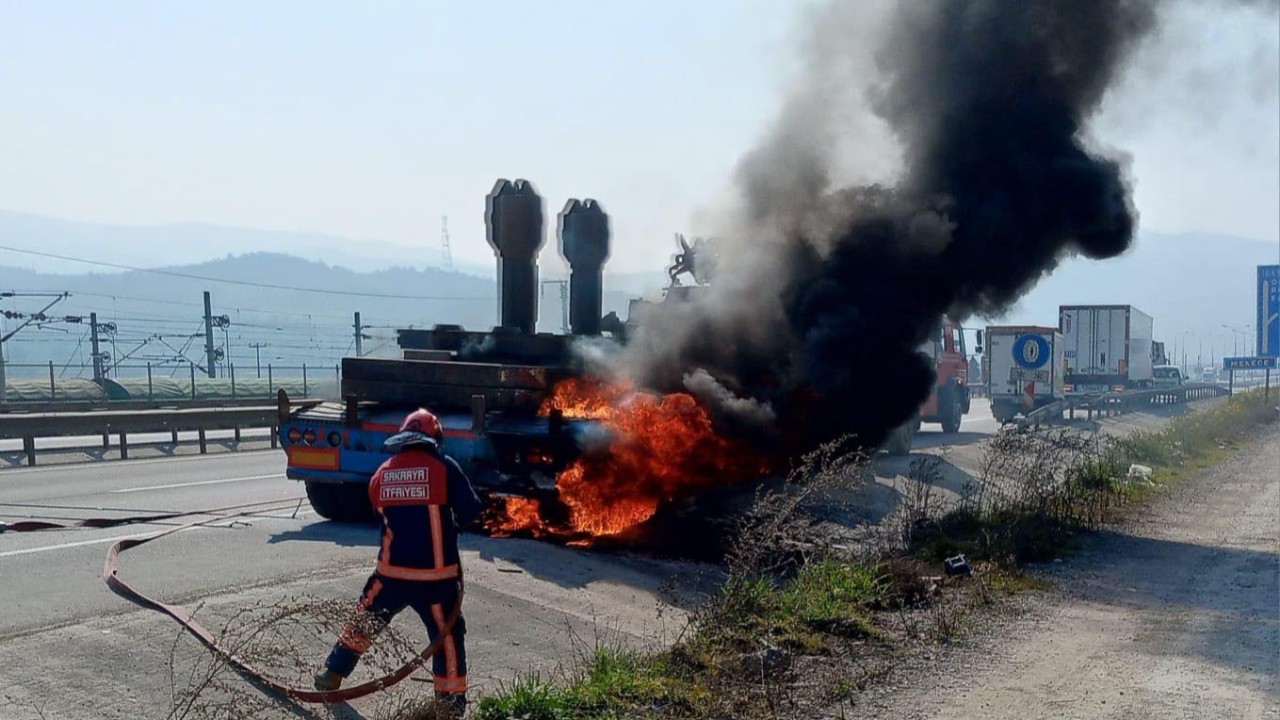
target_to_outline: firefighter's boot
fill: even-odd
[[[435,696],[437,702],[452,713],[454,717],[461,719],[465,716],[468,704],[466,694],[462,692],[447,693],[443,692],[437,692]]]
[[[314,676],[314,686],[316,690],[323,692],[329,692],[338,690],[345,678],[330,669],[326,668],[322,671]]]

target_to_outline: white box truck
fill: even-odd
[[[1075,305],[1060,307],[1059,328],[1065,343],[1064,353],[1066,366],[1065,381],[1068,393],[1084,394],[1150,387],[1153,379],[1153,321],[1150,316],[1129,305]]]
[[[992,413],[999,422],[1007,423],[1017,415],[1026,413],[1064,398],[1064,341],[1057,328],[1036,326],[989,326],[986,330],[986,353]]]

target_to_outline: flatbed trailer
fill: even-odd
[[[538,287],[536,258],[544,239],[541,198],[526,181],[499,181],[486,199],[487,238],[498,259],[498,327],[486,332],[469,331],[455,325],[438,325],[431,329],[401,329],[396,335],[402,358],[344,358],[341,368],[341,401],[293,409],[284,393],[279,394],[280,440],[288,458],[286,477],[306,483],[309,500],[320,516],[335,520],[359,521],[372,517],[366,486],[379,465],[389,456],[382,443],[397,431],[404,416],[419,407],[431,410],[443,423],[445,451],[459,462],[479,488],[506,493],[535,493],[552,488],[556,476],[581,454],[587,434],[603,435],[604,429],[594,420],[566,418],[558,411],[543,408],[558,383],[584,374],[571,346],[579,337],[601,334],[603,264],[608,255],[609,235],[607,216],[595,201],[570,200],[558,217],[559,250],[571,267],[571,335],[535,333]]]

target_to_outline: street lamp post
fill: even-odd
[[[1241,335],[1246,335],[1245,350],[1248,351],[1247,332],[1253,325],[1246,325],[1240,328],[1224,324],[1221,326],[1233,333],[1233,351],[1236,356],[1240,356],[1240,341]]]

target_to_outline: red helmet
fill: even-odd
[[[438,418],[428,410],[420,408],[407,415],[400,427],[400,432],[420,432],[439,441],[443,436],[443,428]]]

